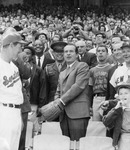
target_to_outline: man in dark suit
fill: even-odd
[[[78,50],[79,56],[78,55],[78,60],[82,62],[86,62],[88,64],[89,68],[95,67],[97,64],[97,59],[96,54],[92,53],[86,51],[86,45],[85,41],[79,40],[81,41],[77,41],[75,44]]]
[[[34,127],[33,131],[34,131],[36,135],[39,131],[39,127],[40,128],[38,123],[37,121],[37,117],[34,117],[32,116],[37,116],[37,113],[40,107],[41,107],[45,104],[46,100],[46,86],[45,71],[37,65],[34,63],[33,59],[35,56],[35,49],[34,51],[33,47],[27,46],[24,49],[24,51],[26,54],[28,58],[28,63],[30,64],[31,68],[31,75],[28,81],[28,90],[31,106],[31,112],[29,117],[33,117],[33,118]]]
[[[59,77],[59,81],[56,94],[55,95],[55,100],[59,99],[62,104],[63,104],[65,109],[64,110],[60,115],[60,124],[63,136],[64,135],[70,137],[71,142],[72,141],[76,140],[78,144],[78,142],[80,138],[85,136],[86,134],[86,130],[87,128],[90,115],[89,108],[90,110],[89,103],[89,99],[87,94],[88,74],[89,68],[87,64],[83,62],[78,62],[77,59],[78,55],[78,51],[75,45],[71,44],[69,44],[64,47],[64,58],[67,64],[67,68],[63,71],[61,72]]]
[[[35,63],[41,68],[44,61],[44,57],[43,52],[44,54],[43,49],[44,51],[44,46],[42,42],[40,40],[36,40],[35,43],[34,47],[35,49],[35,60],[36,62]]]
[[[54,98],[58,83],[58,80],[60,71],[62,71],[66,68],[66,64],[64,60],[63,53],[63,49],[67,44],[67,43],[60,41],[58,42],[56,42],[51,45],[51,49],[52,48],[54,52],[55,62],[50,64],[47,64],[46,69],[45,67],[46,77],[47,93],[47,102],[45,103],[48,103],[55,100],[54,99]]]
[[[44,70],[37,65],[33,62],[33,58],[35,55],[35,49],[34,51],[33,47],[27,46],[24,48],[24,52],[27,54],[28,60],[28,62],[31,66],[31,75],[29,81],[29,85],[30,99],[30,103],[33,105],[37,105],[38,108],[43,106],[46,100],[46,89],[45,91],[46,87],[45,80],[45,74]],[[44,87],[43,89],[43,85],[45,87],[45,89]]]

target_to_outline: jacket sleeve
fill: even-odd
[[[18,67],[20,74],[21,78],[24,79],[29,79],[27,78],[31,77],[31,65],[29,63],[25,63],[19,56],[18,59],[15,61],[13,61],[16,66]]]
[[[57,88],[54,99],[56,100],[56,99],[60,98],[61,94],[60,96],[60,84],[58,80],[58,83]]]
[[[97,58],[96,54],[92,54],[91,61],[90,59],[91,63],[90,70],[93,66],[94,68],[97,64]]]
[[[122,108],[121,107],[117,109],[114,108],[109,111],[108,114],[103,117],[103,122],[106,127],[110,128],[110,129],[114,127],[117,119],[121,114],[122,116]]]
[[[76,79],[75,82],[67,92],[61,96],[61,98],[65,104],[66,104],[71,101],[81,93],[85,89],[88,84],[88,76],[89,68],[87,64],[85,63],[83,63],[79,65],[77,69]]]

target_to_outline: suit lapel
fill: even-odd
[[[71,66],[73,67],[69,67],[71,68],[67,71],[67,67],[64,71],[63,70],[64,76],[63,80],[65,80],[73,70],[74,70],[78,63],[78,61],[77,61]]]
[[[34,65],[33,64],[32,75],[32,76],[30,80],[30,85],[31,85],[35,75],[36,70],[36,66]]]
[[[54,70],[59,72],[59,70],[56,63],[55,64],[54,62],[53,67]]]

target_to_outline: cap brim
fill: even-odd
[[[27,44],[27,42],[22,40],[21,40],[19,41],[18,42],[18,43],[23,44]]]
[[[65,47],[67,44],[66,42],[59,41],[61,42],[56,42],[50,45],[52,46],[49,46],[53,49],[57,46]]]
[[[130,89],[130,84],[124,83],[126,84],[121,84],[116,87],[116,91],[118,92],[121,88],[126,88]]]

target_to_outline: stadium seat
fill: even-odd
[[[114,150],[114,147],[112,145],[112,139],[108,137],[102,137],[92,136],[88,136],[90,137],[86,137],[80,138],[79,145],[79,150]]]
[[[59,122],[44,122],[43,124],[42,122],[42,127],[41,134],[55,134],[62,135],[62,133]]]
[[[44,134],[40,134],[42,135],[38,135],[34,137],[33,150],[69,150],[70,148],[70,138],[62,135],[58,135]]]
[[[101,136],[105,137],[106,135],[106,128],[102,122],[100,121],[89,121],[88,128],[87,129],[86,136]]]
[[[26,140],[25,145],[26,149],[32,147],[32,141],[33,127],[33,123],[29,121],[28,120],[27,125],[26,138]]]

